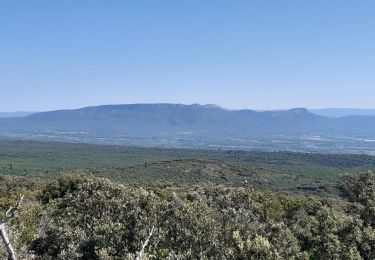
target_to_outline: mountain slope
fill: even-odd
[[[72,138],[76,141],[95,141],[107,138],[109,143],[121,143],[121,138],[125,136],[136,145],[145,143],[137,143],[137,138],[143,139],[162,138],[167,143],[185,142],[197,144],[203,143],[207,145],[223,142],[228,139],[243,139],[270,140],[279,137],[297,140],[304,136],[334,137],[339,136],[353,137],[365,136],[370,140],[375,132],[375,117],[365,116],[352,116],[340,118],[330,118],[316,115],[303,108],[299,108],[282,111],[269,111],[259,112],[251,110],[227,110],[214,105],[152,104],[135,104],[131,105],[109,105],[83,108],[74,110],[63,110],[37,113],[21,118],[6,118],[0,119],[0,135],[45,136],[56,139],[64,137]]]
[[[39,113],[33,114],[24,118],[20,118],[4,119],[0,121],[0,125],[1,129],[13,129],[18,131],[39,129],[79,131],[110,132],[121,132],[126,131],[130,133],[151,133],[156,135],[160,132],[167,132],[172,133],[176,131],[227,131],[235,133],[249,133],[254,134],[259,131],[273,133],[272,128],[277,127],[277,132],[287,131],[287,132],[305,129],[311,129],[327,121],[325,118],[313,115],[304,109],[294,109],[286,111],[277,111],[257,112],[250,110],[245,110],[229,111],[216,106],[207,105],[153,104],[137,104],[133,105],[114,105],[90,107],[74,110],[63,110]]]

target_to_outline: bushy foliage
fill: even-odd
[[[126,187],[112,183],[108,180],[89,177],[74,177],[68,176],[46,187],[40,199],[48,206],[46,223],[39,238],[32,243],[31,248],[41,259],[91,259],[133,257],[138,254],[150,231],[154,230],[147,249],[147,258],[171,258],[176,257],[182,259],[210,258],[214,259],[227,258],[246,258],[254,252],[260,256],[275,257],[282,259],[296,256],[299,250],[298,242],[286,225],[271,219],[263,208],[259,207],[252,197],[252,191],[245,189],[222,188],[216,187],[204,187],[186,191],[147,190],[142,188]],[[255,241],[254,246],[250,246],[250,241]],[[278,206],[282,207],[280,201]]]
[[[364,259],[375,259],[375,236],[373,202],[375,189],[373,184],[374,174],[369,171],[355,176],[344,175],[341,189],[344,198],[330,197],[294,196],[254,190],[248,187],[236,188],[209,185],[192,187],[151,186],[146,188],[120,185],[105,179],[79,175],[68,175],[46,185],[38,197],[42,205],[36,205],[25,211],[12,224],[11,229],[18,232],[15,236],[17,249],[29,259],[133,259],[137,257],[144,259]]]
[[[12,178],[8,176],[0,175],[0,221],[2,220],[5,212],[12,206],[14,206],[18,199],[20,194],[26,195],[26,198],[23,202],[22,208],[18,215],[18,217],[12,220],[7,226],[7,230],[15,248],[18,254],[21,259],[31,259],[30,251],[29,253],[27,245],[36,238],[37,231],[42,210],[35,198],[35,194],[39,192],[41,187],[40,183],[35,182],[24,178]],[[6,254],[2,245],[0,248],[0,259],[6,259]]]

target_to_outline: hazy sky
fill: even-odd
[[[103,104],[167,102],[174,103],[214,103],[229,108],[250,108],[261,109],[303,107],[351,107],[366,108],[375,107],[375,1],[371,0],[261,0],[257,1],[217,0],[117,0],[0,0],[0,111],[30,110],[35,111]]]

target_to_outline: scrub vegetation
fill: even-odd
[[[375,174],[368,170],[373,168],[374,157],[363,155],[308,154],[285,152],[255,152],[164,149],[53,143],[2,141],[1,152],[0,199],[0,220],[9,208],[16,205],[22,194],[24,198],[13,217],[4,225],[18,259],[375,259]],[[9,257],[6,248],[1,246],[0,259]]]

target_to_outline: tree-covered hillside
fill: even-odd
[[[367,155],[330,154],[281,152],[239,151],[201,150],[149,148],[79,144],[35,142],[29,141],[0,140],[0,173],[13,176],[21,176],[41,180],[52,179],[67,173],[84,173],[107,178],[119,182],[147,185],[151,183],[167,183],[171,185],[190,185],[206,183],[219,184],[230,186],[242,186],[244,181],[255,187],[278,191],[297,192],[328,193],[332,192],[337,184],[339,174],[346,172],[358,172],[370,169],[375,169],[375,157]]]

